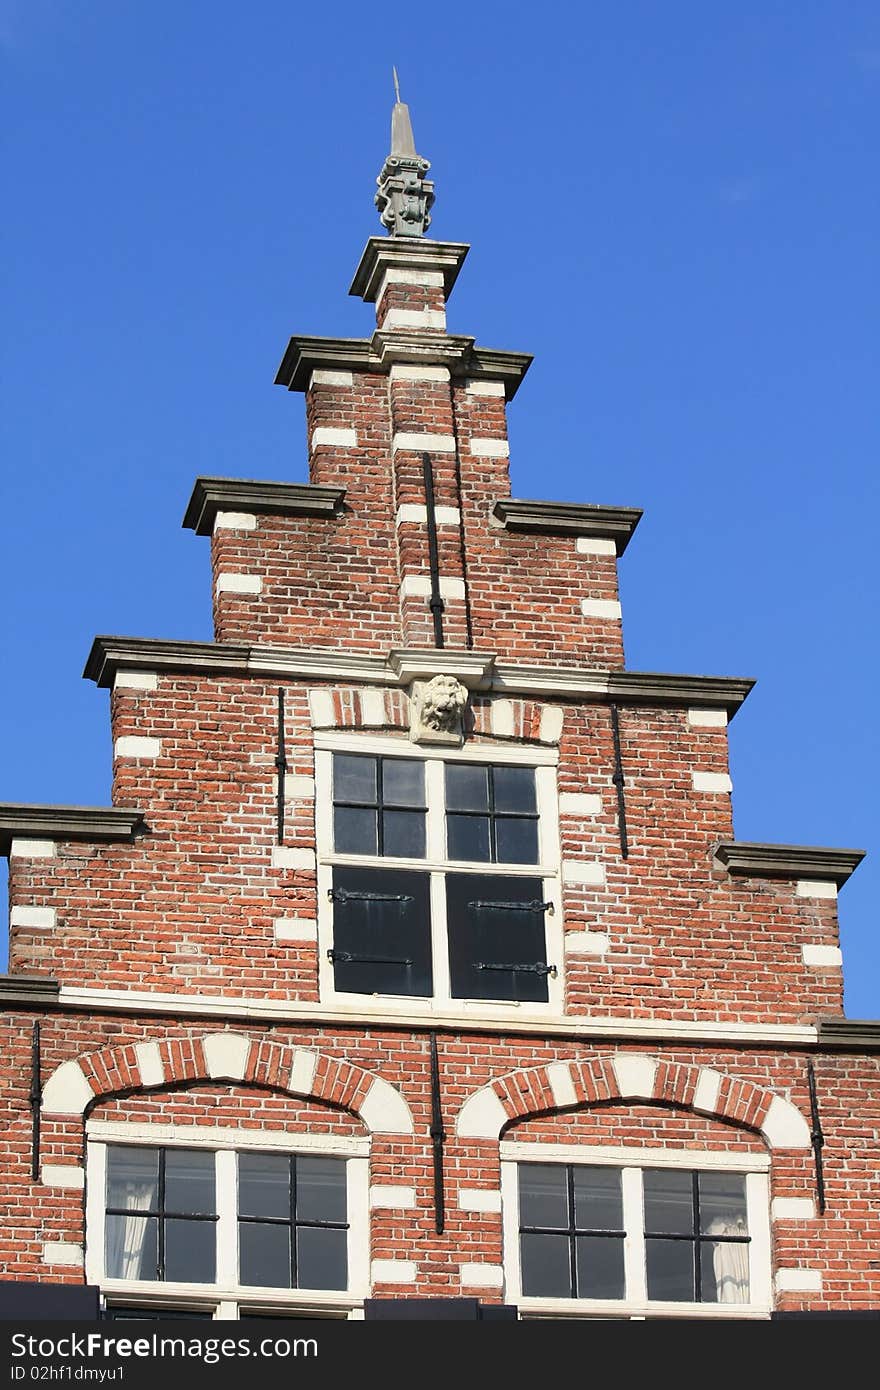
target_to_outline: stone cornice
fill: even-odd
[[[852,1020],[844,1018],[825,1018],[818,1021],[818,1043],[820,1048],[830,1050],[851,1050],[861,1052],[880,1052],[880,1020]]]
[[[424,650],[396,650],[385,657],[340,651],[102,636],[95,638],[82,675],[103,687],[111,687],[116,670],[207,673],[221,675],[249,674],[320,680],[405,685],[413,678],[412,661],[422,666],[429,658],[445,672],[445,649],[435,657]],[[743,678],[664,674],[545,665],[493,664],[488,672],[492,654],[448,652],[451,657],[481,664],[488,688],[499,693],[514,693],[567,700],[723,708],[732,718],[755,683]]]
[[[181,525],[201,535],[211,535],[217,511],[281,515],[299,515],[332,518],[340,512],[346,489],[306,484],[199,476],[196,481]]]
[[[375,302],[384,271],[393,268],[438,271],[444,275],[444,292],[446,299],[450,296],[459,272],[470,249],[468,244],[443,242],[414,237],[376,237],[368,240],[348,293],[367,302]]]
[[[618,555],[622,555],[643,513],[640,509],[534,500],[505,499],[495,502],[494,515],[510,531],[561,534],[609,539],[614,541]]]
[[[716,857],[732,875],[747,877],[803,879],[814,879],[844,885],[866,854],[862,850],[730,841],[718,843],[715,851]]]
[[[47,977],[0,975],[0,1009],[13,1008],[17,1005],[38,1006],[57,1003],[60,995],[60,986],[58,981]]]
[[[441,650],[430,649],[394,649],[389,655],[388,664],[402,685],[407,685],[415,679],[429,679],[439,674],[453,676],[467,688],[473,690],[486,690],[490,688],[494,661],[494,655],[464,650],[445,648]]]
[[[9,803],[0,803],[0,854],[8,854],[12,839],[108,841],[131,840],[135,834],[145,828],[144,814],[140,810],[123,808],[36,805]]]
[[[307,391],[313,369],[386,374],[394,363],[447,365],[454,377],[481,378],[503,381],[507,401],[513,398],[532,360],[530,354],[478,347],[473,338],[439,333],[383,333],[377,330],[371,339],[324,338],[296,336],[291,338],[275,378],[275,384],[282,385],[293,391]]]

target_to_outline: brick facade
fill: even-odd
[[[517,502],[510,497],[505,409],[529,362],[521,353],[491,353],[445,331],[445,302],[467,248],[393,237],[369,242],[352,290],[377,306],[372,340],[292,339],[277,380],[306,394],[310,485],[199,479],[185,523],[210,539],[216,641],[212,644],[97,638],[85,674],[112,691],[113,809],[0,807],[0,841],[10,857],[10,975],[2,982],[3,1088],[2,1278],[102,1283],[108,1301],[216,1309],[315,1309],[357,1316],[366,1295],[477,1296],[541,1313],[541,1297],[524,1295],[516,1266],[517,1217],[507,1177],[523,1154],[589,1166],[617,1153],[621,1170],[673,1162],[695,1173],[725,1163],[749,1176],[752,1289],[743,1309],[710,1295],[698,1308],[626,1294],[618,1310],[628,1316],[880,1308],[880,1031],[845,1022],[835,893],[861,858],[858,852],[737,844],[732,828],[727,729],[750,683],[626,671],[616,567],[639,516],[610,507]],[[546,898],[546,1000],[353,994],[332,988],[334,850],[328,760],[359,752],[370,758],[423,758],[429,786],[439,787],[444,760],[538,769],[541,852],[531,861]],[[350,1192],[349,1288],[340,1292],[144,1285],[103,1281],[93,1154],[127,1127],[137,1143],[248,1146],[252,1140],[368,1161],[368,1198]],[[467,686],[463,749],[411,742],[412,705],[423,679],[448,673]],[[444,1230],[438,1233],[430,1046],[436,1036],[443,1123]],[[431,473],[443,646],[435,643],[425,458]],[[33,1024],[38,1021],[43,1108],[37,1181],[31,1099]],[[824,1139],[825,1212],[820,1212],[808,1067],[812,1065]],[[455,867],[425,858],[435,897]],[[279,700],[283,700],[283,831],[279,837]],[[584,1317],[616,1308],[576,1296],[568,1310]],[[445,944],[434,926],[434,966]]]

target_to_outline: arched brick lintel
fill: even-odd
[[[770,1148],[805,1149],[810,1147],[809,1125],[795,1105],[775,1092],[729,1074],[705,1067],[693,1067],[644,1055],[628,1053],[611,1053],[586,1060],[560,1061],[541,1066],[517,1070],[496,1079],[467,1097],[459,1113],[455,1130],[460,1137],[498,1139],[506,1125],[534,1114],[617,1101],[634,1100],[675,1105],[759,1131]]]
[[[345,1108],[357,1115],[372,1133],[413,1134],[414,1126],[409,1106],[399,1091],[380,1076],[313,1049],[293,1046],[226,1031],[180,1039],[148,1041],[109,1048],[63,1062],[46,1081],[41,1099],[44,1116],[81,1116],[94,1101],[119,1093],[197,1082],[225,1081],[256,1084]]]

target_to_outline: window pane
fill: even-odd
[[[240,1283],[247,1285],[283,1288],[291,1288],[290,1237],[291,1227],[286,1225],[270,1225],[261,1223],[239,1222],[239,1241]]]
[[[660,1234],[692,1234],[694,1230],[693,1199],[693,1175],[689,1172],[657,1169],[644,1171],[645,1231]]]
[[[536,812],[535,769],[510,766],[496,766],[493,770],[494,794],[495,810],[501,812]]]
[[[193,1214],[212,1214],[216,1213],[215,1196],[215,1153],[181,1149],[168,1149],[165,1158],[165,1212],[182,1215]]]
[[[449,859],[476,862],[490,862],[489,817],[449,814],[446,818],[447,824],[447,852]]]
[[[703,1241],[701,1245],[701,1285],[702,1301],[740,1304],[749,1302],[749,1248],[746,1242],[720,1242]]]
[[[347,1232],[343,1230],[300,1227],[296,1232],[298,1261],[297,1266],[298,1273],[297,1284],[298,1288],[325,1289],[344,1289],[347,1285]]]
[[[530,1164],[522,1164],[519,1169],[520,1197],[520,1224],[524,1227],[558,1228],[567,1229],[569,1224],[568,1213],[567,1168],[558,1164]]]
[[[698,1175],[700,1206],[700,1229],[703,1234],[714,1235],[747,1235],[747,1224],[745,1178],[743,1174],[702,1173]]]
[[[239,1214],[245,1216],[268,1217],[290,1220],[290,1160],[286,1155],[241,1153],[238,1157]]]
[[[577,1296],[583,1298],[623,1298],[625,1294],[623,1238],[613,1238],[597,1236],[579,1236],[576,1240],[577,1280]]]
[[[497,818],[495,823],[497,862],[506,863],[534,864],[538,862],[538,824],[536,820],[513,818]]]
[[[159,1150],[142,1147],[110,1146],[107,1152],[107,1208],[120,1208],[126,1211],[146,1211],[158,1209],[158,1188]]]
[[[522,1290],[525,1296],[552,1296],[571,1297],[572,1293],[568,1237],[560,1235],[541,1235],[523,1233],[521,1237]]]
[[[378,851],[377,832],[377,812],[373,810],[336,806],[334,812],[334,848],[337,853],[376,855]]]
[[[216,1224],[212,1221],[193,1221],[170,1219],[165,1221],[165,1281],[211,1283],[215,1281],[216,1250]]]
[[[365,756],[336,754],[333,760],[333,788],[335,801],[375,804],[377,799],[377,759]]]
[[[489,806],[488,791],[488,769],[484,766],[477,766],[461,763],[454,764],[450,763],[445,766],[446,790],[446,810],[463,810],[488,811]]]
[[[424,808],[425,804],[424,779],[424,763],[418,760],[392,758],[383,760],[382,765],[383,789],[383,801],[385,805]]]
[[[694,1301],[695,1296],[694,1263],[694,1242],[687,1240],[670,1240],[651,1238],[646,1240],[647,1279],[648,1298],[671,1301]]]
[[[420,811],[386,810],[383,814],[383,855],[391,857],[423,858],[425,854],[425,813]]]
[[[296,1216],[299,1221],[346,1222],[346,1165],[344,1160],[298,1156],[296,1160]]]
[[[575,1225],[580,1230],[623,1230],[621,1174],[618,1169],[601,1167],[574,1167]]]
[[[105,1265],[107,1277],[125,1279],[157,1280],[158,1276],[158,1219],[134,1216],[108,1215],[106,1219],[105,1242]]]

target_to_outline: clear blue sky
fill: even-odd
[[[840,897],[848,1015],[880,1017],[876,530],[878,447],[880,9],[868,0],[759,0],[447,5],[233,3],[229,0],[0,0],[4,210],[2,220],[2,647],[0,800],[100,804],[109,800],[108,696],[79,677],[94,633],[210,638],[208,544],[179,525],[196,474],[306,479],[303,400],[271,384],[289,334],[368,335],[373,311],[345,293],[366,237],[380,231],[371,198],[388,137],[393,62],[438,189],[432,235],[474,245],[451,304],[450,327],[492,346],[533,352],[536,360],[510,413],[514,494],[644,507],[645,516],[621,568],[628,665],[638,669],[755,676],[759,682],[731,729],[737,838],[866,848],[868,857]]]

